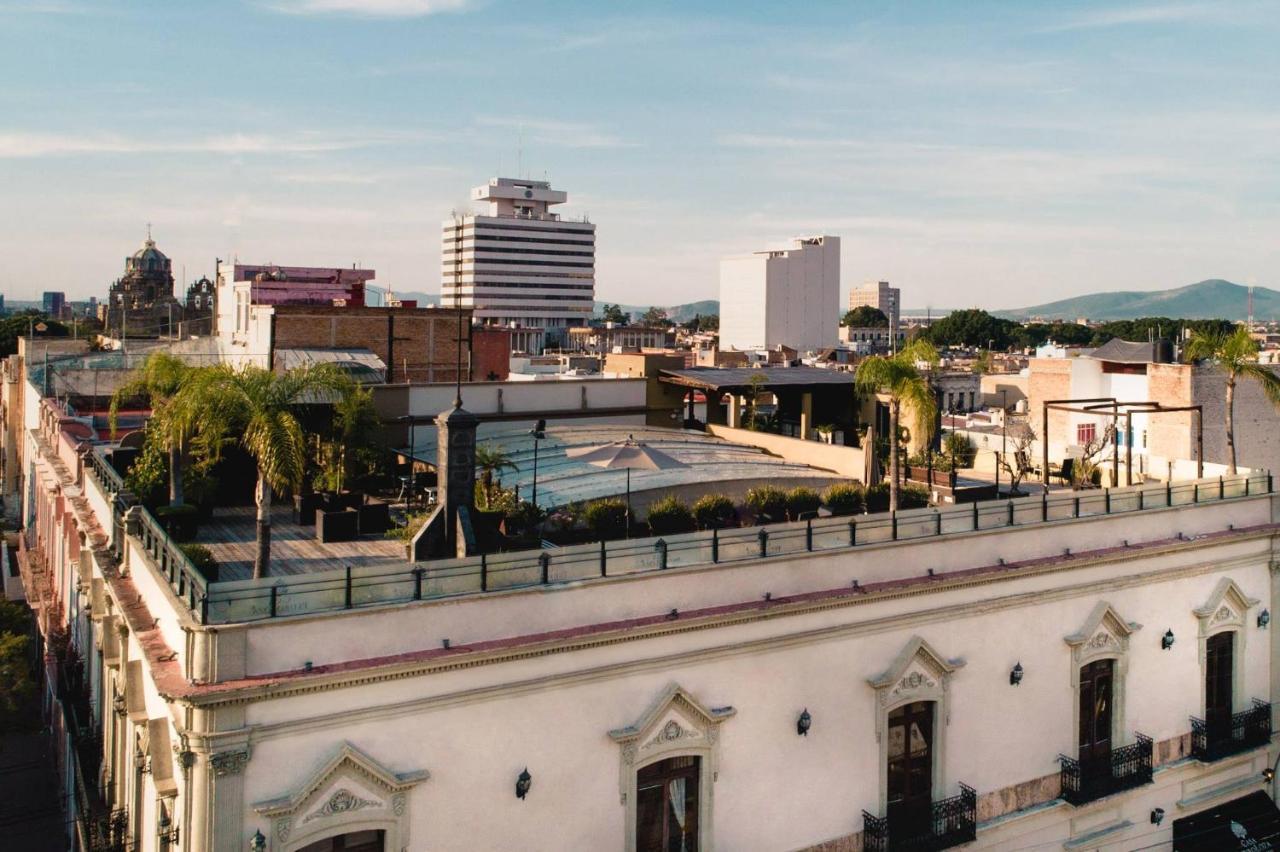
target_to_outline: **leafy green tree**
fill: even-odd
[[[17,353],[17,341],[19,337],[32,336],[36,338],[51,337],[66,337],[70,335],[70,329],[62,323],[37,313],[11,316],[0,320],[0,357],[6,357]],[[44,330],[35,328],[43,324]]]
[[[747,398],[748,402],[747,417],[747,429],[754,431],[758,429],[758,402],[760,394],[767,381],[765,377],[757,372],[748,377],[748,387]]]
[[[124,402],[145,398],[153,411],[147,426],[146,442],[153,456],[150,460],[151,472],[155,469],[155,454],[162,452],[168,454],[169,500],[172,506],[182,505],[184,501],[182,459],[190,433],[186,425],[176,418],[169,416],[169,405],[195,368],[169,353],[159,352],[149,356],[141,368],[112,394],[109,410],[109,425],[113,436],[117,428],[119,411]],[[143,457],[148,453],[145,447]]]
[[[339,491],[364,482],[381,467],[385,459],[385,448],[383,444],[381,418],[373,402],[372,391],[353,385],[351,390],[334,401],[329,439],[320,444],[321,479],[327,490]]]
[[[640,324],[649,327],[662,327],[669,325],[669,318],[666,310],[660,307],[652,306],[640,316]]]
[[[481,471],[481,486],[484,497],[484,508],[489,509],[494,496],[495,476],[499,476],[503,470],[518,470],[517,466],[512,460],[509,454],[500,447],[492,447],[486,444],[478,444],[475,451],[475,467]]]
[[[998,318],[981,309],[967,309],[954,312],[936,321],[923,332],[923,337],[936,346],[957,346],[980,347],[1006,350],[1016,341],[1020,332],[1019,324],[1010,320]]]
[[[1280,377],[1268,367],[1258,363],[1259,346],[1245,327],[1240,326],[1230,334],[1195,334],[1186,346],[1186,357],[1190,362],[1204,361],[1213,363],[1225,376],[1225,420],[1228,455],[1228,473],[1237,473],[1237,465],[1234,429],[1234,402],[1237,383],[1242,378],[1258,382],[1271,405],[1280,408]]]
[[[251,364],[237,369],[225,364],[195,369],[167,407],[179,430],[195,435],[203,450],[216,458],[226,440],[236,440],[254,458],[257,465],[257,550],[254,567],[254,578],[265,577],[269,569],[271,528],[270,511],[274,491],[286,492],[299,486],[305,471],[307,442],[297,414],[303,404],[332,401],[352,392],[353,381],[330,363],[310,366],[279,374]]]
[[[901,408],[904,402],[914,415],[915,432],[927,445],[937,413],[936,399],[927,376],[918,365],[934,366],[940,361],[936,350],[928,341],[914,340],[894,356],[870,356],[859,365],[856,375],[856,383],[861,392],[875,394],[885,393],[889,398],[890,469],[889,492],[889,509],[898,509],[898,489],[901,437],[900,430]]]
[[[604,322],[624,325],[628,323],[628,315],[620,309],[620,305],[616,304],[605,304],[602,309],[602,318]]]
[[[870,306],[864,305],[847,311],[843,316],[840,322],[840,326],[854,328],[889,328],[889,319],[881,310]]]

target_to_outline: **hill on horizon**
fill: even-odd
[[[1021,321],[1034,316],[1072,321],[1082,317],[1094,320],[1118,320],[1157,316],[1192,319],[1206,319],[1221,318],[1239,322],[1248,318],[1248,287],[1220,279],[1209,279],[1178,288],[1155,291],[1121,291],[1096,293],[1018,309],[991,312],[997,316]],[[1259,320],[1280,319],[1280,291],[1254,286],[1254,318]]]

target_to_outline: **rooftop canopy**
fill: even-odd
[[[707,391],[722,392],[744,391],[750,388],[752,376],[761,376],[764,380],[762,387],[771,389],[786,388],[802,388],[818,386],[853,386],[856,381],[855,373],[808,367],[764,367],[718,368],[705,367],[676,370],[661,370],[660,381],[668,383]]]

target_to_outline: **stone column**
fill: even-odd
[[[465,507],[468,514],[474,509],[476,430],[479,422],[476,416],[455,404],[455,407],[437,416],[438,441],[437,464],[440,504],[444,507],[446,524],[445,547],[448,555],[465,556],[465,543],[459,540],[457,526],[459,509]]]
[[[739,397],[735,394],[731,394],[728,408],[727,425],[731,428],[742,428],[741,423],[741,402]]]
[[[799,436],[801,440],[807,440],[812,426],[812,392],[804,392],[801,396],[801,406],[799,426]]]

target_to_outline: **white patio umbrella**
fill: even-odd
[[[566,450],[566,457],[585,462],[604,469],[626,469],[626,495],[628,536],[630,529],[631,503],[631,469],[658,470],[686,467],[684,463],[663,452],[636,440],[630,434],[626,440],[592,447],[580,447]]]

